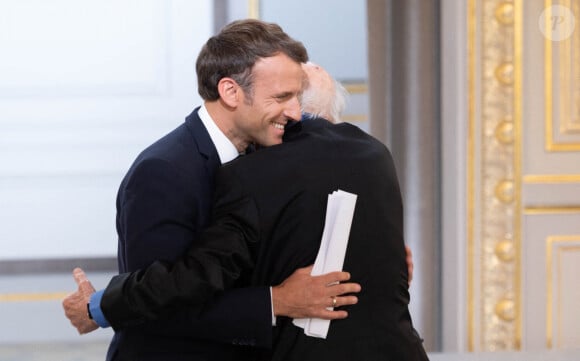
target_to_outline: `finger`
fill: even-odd
[[[331,299],[330,303],[330,307],[337,307],[353,305],[358,303],[358,298],[355,296],[344,296],[340,297],[336,297],[336,302],[335,302]]]
[[[85,273],[84,272],[81,268],[75,268],[73,271],[73,277],[77,285],[79,286],[84,282],[88,282],[88,280]]]
[[[316,276],[318,278],[323,282],[328,285],[338,282],[342,282],[347,281],[350,279],[350,273],[346,272],[332,272],[327,274]]]
[[[408,283],[410,284],[413,278],[413,270],[414,266],[412,257],[412,253],[411,248],[407,245],[405,245],[406,255],[406,260],[408,271]]]
[[[333,311],[325,309],[323,309],[314,317],[327,320],[342,319],[347,318],[348,316],[348,312],[343,310],[339,310]]]
[[[340,283],[342,284],[338,284],[332,285],[327,287],[326,294],[327,292],[329,296],[337,296],[345,294],[356,293],[360,292],[361,288],[360,284],[356,283]]]
[[[75,294],[73,293],[69,294],[62,300],[62,305],[66,312],[67,309],[71,303],[73,298],[75,297]]]
[[[80,292],[85,295],[94,293],[95,291],[95,289],[90,281],[86,280],[82,282],[81,282],[78,287]]]

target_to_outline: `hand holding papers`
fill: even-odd
[[[314,265],[312,272],[313,276],[335,271],[341,271],[343,266],[354,211],[357,198],[357,195],[340,190],[338,190],[328,196],[325,224],[322,236],[321,243]],[[305,335],[322,338],[326,338],[331,320],[325,320],[313,318],[306,319],[302,318],[293,320],[294,325],[304,328]]]

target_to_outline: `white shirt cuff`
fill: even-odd
[[[270,292],[271,308],[272,322],[272,326],[276,326],[276,317],[274,313],[273,303],[272,288],[271,286],[270,288]]]

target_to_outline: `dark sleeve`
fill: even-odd
[[[210,217],[202,200],[196,195],[201,194],[207,198],[210,191],[209,186],[202,182],[196,182],[196,178],[209,176],[205,174],[186,175],[167,162],[159,159],[149,159],[137,165],[127,182],[126,187],[119,195],[118,204],[118,229],[124,241],[118,257],[123,257],[124,271],[129,272],[143,268],[158,260],[166,262],[174,262],[187,250],[188,246],[197,243],[200,225],[204,223],[201,217]],[[272,324],[270,291],[268,287],[249,287],[229,290],[215,297],[212,302],[205,302],[203,311],[192,313],[188,310],[177,312],[165,321],[155,323],[155,329],[175,337],[183,336],[229,343],[242,339],[262,347],[269,347],[271,343]]]
[[[102,298],[101,307],[105,316],[115,329],[149,320],[155,320],[171,309],[186,306],[192,314],[200,313],[204,308],[205,302],[218,293],[233,285],[243,271],[253,268],[252,249],[258,238],[258,212],[254,201],[244,193],[241,186],[236,182],[230,182],[234,177],[223,176],[217,183],[214,221],[202,234],[198,241],[191,244],[185,255],[173,264],[158,260],[145,269],[118,275],[112,279]]]
[[[194,337],[202,339],[216,340],[233,344],[254,346],[266,348],[272,348],[272,317],[269,287],[244,287],[231,289],[213,300],[202,313],[193,320],[197,330]]]

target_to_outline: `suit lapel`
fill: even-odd
[[[198,115],[199,106],[186,118],[186,125],[194,139],[199,153],[206,161],[206,169],[211,174],[213,174],[214,170],[221,165],[221,162],[215,146],[211,139],[207,130]]]

